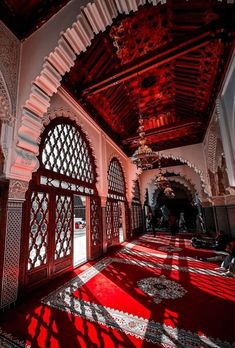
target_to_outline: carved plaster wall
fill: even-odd
[[[229,190],[232,190],[235,195],[235,48],[230,62],[221,92],[218,97],[216,103],[216,112],[221,134],[222,141],[224,150],[228,177],[230,187]]]
[[[1,71],[0,72],[0,145],[2,154],[1,159],[1,163],[2,169],[0,175],[2,176],[6,176],[7,168],[9,165],[9,151],[12,147],[12,139],[15,121],[15,118],[12,113],[12,104],[9,92],[7,86],[6,82]]]
[[[210,179],[211,192],[212,196],[219,196],[228,194],[227,189],[229,185],[226,166],[225,159],[224,151],[219,127],[218,120],[215,113],[209,126],[205,139],[204,144],[204,148],[208,171],[209,181]]]
[[[15,115],[16,109],[17,92],[18,80],[19,67],[20,51],[20,42],[9,30],[0,20],[0,71],[6,83],[10,98],[12,102],[12,115]],[[2,91],[0,86],[0,95],[2,95]]]

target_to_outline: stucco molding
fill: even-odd
[[[198,195],[201,199],[202,195],[199,189],[195,183],[184,173],[183,173],[181,169],[172,167],[171,167],[167,169],[167,173],[178,175],[175,177],[169,177],[169,181],[173,181],[178,182],[184,185],[192,194],[193,195],[198,194]],[[157,172],[152,173],[148,180],[148,184],[153,184],[154,181],[156,176],[159,171],[157,169]]]
[[[210,195],[210,190],[209,190],[207,182],[204,177],[205,175],[202,170],[197,167],[194,163],[186,159],[179,155],[171,154],[167,154],[161,153],[161,155],[160,156],[164,158],[170,158],[175,160],[179,160],[183,163],[188,164],[186,165],[193,169],[196,174],[199,175],[203,192],[208,196]]]

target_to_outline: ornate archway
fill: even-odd
[[[42,134],[38,157],[39,167],[33,176],[26,195],[25,210],[25,217],[23,229],[22,257],[21,262],[22,266],[21,285],[25,288],[30,288],[42,283],[55,276],[73,268],[74,200],[75,195],[87,196],[88,218],[88,227],[86,236],[88,243],[88,259],[92,259],[100,255],[102,251],[101,220],[100,202],[96,188],[96,169],[93,154],[88,141],[81,129],[74,121],[60,117],[55,119],[47,126]]]

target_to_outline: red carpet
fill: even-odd
[[[92,264],[88,264],[77,270],[77,277],[69,280],[59,287],[59,280],[54,281],[53,288],[49,288],[37,293],[34,298],[26,300],[22,305],[4,315],[1,325],[3,329],[36,348],[53,347],[67,348],[72,347],[217,347],[232,347],[235,340],[235,333],[232,325],[235,307],[235,278],[226,278],[213,269],[218,265],[197,261],[195,255],[206,256],[214,253],[203,250],[196,250],[190,246],[190,241],[179,237],[173,238],[165,233],[154,238],[150,235],[146,235],[130,243],[125,243],[122,249]]]

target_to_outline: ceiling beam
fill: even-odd
[[[165,127],[155,128],[150,130],[146,130],[145,133],[145,135],[146,139],[151,136],[154,136],[160,134],[162,135],[165,134],[167,135],[167,133],[177,131],[183,128],[190,128],[194,129],[201,126],[202,122],[197,119],[197,120],[186,122],[174,125],[172,125],[169,127]],[[136,136],[127,138],[123,140],[123,144],[128,144],[138,140],[139,138],[139,136],[137,134]]]
[[[223,29],[217,22],[204,27],[203,30],[201,30],[180,40],[176,40],[145,55],[138,58],[133,62],[127,64],[121,67],[110,74],[106,75],[103,79],[98,79],[84,86],[81,93],[84,96],[98,93],[122,82],[131,79],[132,77],[149,70],[160,66],[169,62],[176,58],[198,49],[207,45],[209,41],[216,39],[222,35]]]

